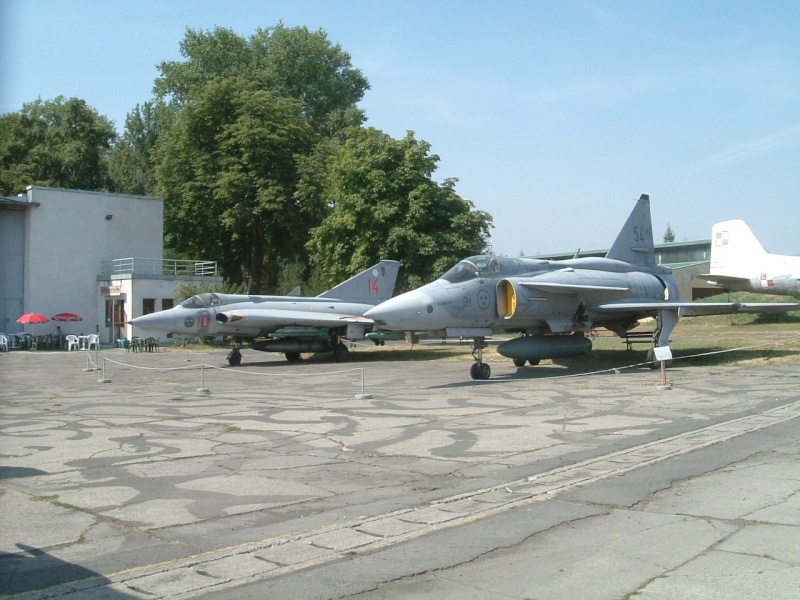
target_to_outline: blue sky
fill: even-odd
[[[79,97],[122,128],[127,112],[150,98],[159,61],[180,59],[179,44],[187,27],[203,30],[223,25],[244,36],[279,23],[325,30],[332,42],[340,44],[372,84],[361,104],[371,125],[398,139],[411,129],[441,158],[435,179],[458,178],[457,193],[494,217],[493,250],[510,256],[609,247],[641,192],[650,194],[657,243],[670,223],[678,241],[708,239],[714,222],[736,218],[745,220],[770,252],[800,255],[800,1],[537,1],[405,0],[401,1],[273,0],[135,0],[0,0],[0,113],[12,112],[36,98]]]

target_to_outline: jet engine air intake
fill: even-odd
[[[502,279],[497,286],[497,306],[498,316],[502,318],[509,319],[513,317],[516,310],[517,302],[517,298],[513,283],[507,279]]]

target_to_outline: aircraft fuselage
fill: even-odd
[[[601,258],[581,258],[563,261],[477,256],[461,262],[438,280],[383,303],[366,314],[384,328],[398,330],[445,330],[448,336],[458,336],[461,329],[464,337],[476,337],[482,329],[489,335],[492,329],[541,333],[565,333],[585,330],[615,322],[632,320],[630,314],[594,314],[591,305],[622,300],[658,301],[677,296],[677,287],[668,269],[657,267],[651,273],[624,262]]]

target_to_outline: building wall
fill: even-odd
[[[18,331],[20,327],[15,321],[23,312],[24,258],[24,243],[25,211],[17,208],[1,207],[0,212],[0,333],[10,333]]]
[[[95,333],[105,326],[105,304],[98,300],[98,278],[103,261],[124,257],[163,258],[163,199],[157,198],[32,186],[27,191],[29,205],[25,228],[25,255],[24,312],[38,312],[48,316],[61,312],[75,312],[83,317],[83,322],[60,324],[66,333]],[[47,324],[25,328],[32,333],[46,333]]]
[[[170,270],[163,274],[163,201],[158,198],[33,186],[17,197],[0,197],[0,333],[26,331],[36,336],[54,332],[59,325],[65,334],[101,333],[101,343],[112,344],[120,337],[130,338],[134,333],[127,320],[143,314],[143,299],[153,298],[152,308],[157,311],[168,307],[177,288],[184,283],[193,286],[221,286],[224,280],[215,274],[178,274],[178,265],[169,260]],[[37,312],[49,317],[60,312],[72,312],[84,317],[82,321],[23,326],[15,322],[19,316],[28,312]],[[203,264],[203,272],[208,273],[208,263]]]

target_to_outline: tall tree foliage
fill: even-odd
[[[187,30],[179,48],[186,61],[164,61],[159,66],[161,75],[155,82],[155,92],[159,98],[168,99],[180,105],[191,102],[193,95],[215,79],[231,77],[241,78],[276,95],[299,100],[303,107],[303,116],[308,118],[316,129],[332,134],[346,125],[361,124],[364,114],[355,107],[369,87],[368,81],[359,70],[352,67],[350,56],[337,44],[332,44],[323,30],[311,31],[304,27],[287,28],[282,23],[272,28],[258,30],[249,38],[240,37],[229,29],[218,27],[211,31]]]
[[[110,190],[111,182],[108,172],[108,155],[116,133],[112,124],[106,117],[102,116],[80,99],[60,96],[53,100],[44,101],[40,99],[23,105],[21,112],[6,114],[0,118],[0,190],[5,194],[21,193],[29,185],[40,185],[91,190]]]
[[[215,256],[225,276],[246,282],[249,293],[272,287],[276,284],[279,259],[299,253],[297,232],[308,231],[310,214],[293,195],[299,178],[296,156],[309,153],[313,137],[298,100],[278,97],[234,77],[206,84],[181,114],[157,151],[158,175],[170,211],[165,229],[167,245],[202,256]]]
[[[161,63],[154,89],[159,102],[168,103],[180,116],[155,153],[160,191],[165,197],[165,240],[179,252],[218,257],[225,277],[244,276],[251,291],[270,290],[277,280],[279,266],[300,259],[307,261],[304,247],[310,227],[319,223],[324,214],[316,168],[330,150],[332,135],[345,125],[361,124],[364,115],[355,107],[369,85],[361,73],[350,65],[350,56],[329,42],[324,31],[312,32],[305,28],[287,28],[280,24],[274,28],[258,31],[247,40],[222,27],[209,31],[188,30],[180,48],[186,60]],[[189,164],[175,157],[191,158]],[[255,142],[264,146],[258,153]],[[269,161],[259,166],[256,160]]]
[[[384,258],[399,259],[403,264],[401,287],[414,287],[439,275],[463,257],[483,251],[492,225],[491,215],[474,209],[474,205],[458,196],[454,189],[456,179],[447,179],[441,185],[432,179],[439,157],[430,153],[430,144],[417,140],[410,131],[403,140],[396,140],[374,128],[352,128],[346,141],[332,154],[327,163],[323,185],[325,197],[331,201],[330,213],[321,225],[312,230],[312,236],[308,245],[313,261],[331,281],[337,281]]]
[[[154,162],[155,149],[160,138],[167,133],[174,122],[177,112],[175,108],[157,100],[138,105],[127,116],[124,130],[112,149],[109,160],[109,170],[116,190],[124,193],[142,195],[156,195],[158,191]]]

